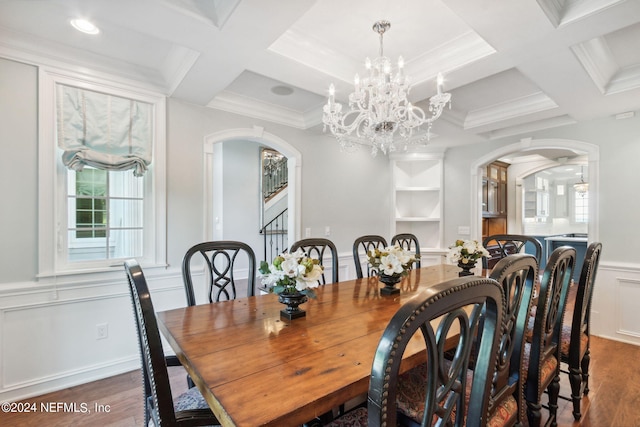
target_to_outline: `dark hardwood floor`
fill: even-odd
[[[0,412],[0,426],[20,427],[25,426],[90,426],[130,427],[142,425],[142,399],[141,378],[138,370],[113,377],[33,398],[23,401],[31,406],[35,405],[37,412],[31,413],[8,413]],[[640,347],[614,341],[593,337],[590,389],[589,395],[583,399],[583,417],[580,423],[573,421],[570,402],[561,400],[557,425],[565,427],[574,426],[597,427],[640,427],[640,371],[636,362],[640,359]],[[186,390],[186,378],[183,368],[170,368],[172,388],[175,396]],[[66,409],[60,405],[60,412],[41,412],[41,403],[50,405],[58,403],[76,404],[77,412],[67,412],[74,407],[68,405]],[[569,395],[568,381],[563,373],[561,393]],[[83,413],[82,403],[86,403],[89,412]]]

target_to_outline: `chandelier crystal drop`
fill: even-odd
[[[390,27],[390,22],[382,20],[373,24],[373,30],[379,34],[380,42],[379,56],[372,61],[366,57],[365,64],[366,72],[363,78],[356,74],[354,80],[354,92],[349,95],[349,110],[343,113],[343,105],[335,101],[335,89],[332,83],[329,88],[329,97],[323,109],[324,131],[327,127],[338,140],[343,149],[351,149],[361,145],[371,145],[373,157],[380,151],[386,154],[400,148],[406,149],[411,144],[422,143],[425,139],[429,140],[432,123],[439,118],[445,105],[451,103],[451,93],[443,93],[443,76],[439,73],[437,79],[437,94],[430,98],[429,113],[407,101],[411,86],[409,78],[405,75],[403,58],[399,56],[396,72],[392,71],[391,60],[383,55],[383,35]],[[426,125],[426,136],[418,134],[422,125]]]

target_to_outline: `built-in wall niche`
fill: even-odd
[[[391,156],[392,160],[393,188],[393,199],[394,213],[391,226],[392,234],[401,233],[411,233],[417,237],[421,247],[421,251],[437,250],[441,249],[443,232],[442,222],[443,202],[442,188],[443,174],[443,153],[428,153],[396,154]],[[433,262],[439,262],[437,255]]]

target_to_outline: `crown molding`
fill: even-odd
[[[226,91],[221,91],[213,100],[207,104],[207,107],[277,123],[304,130],[310,127],[321,123],[321,108],[311,110],[305,113],[301,113],[293,110],[268,103]]]
[[[494,140],[515,135],[528,134],[538,131],[577,123],[576,120],[566,115],[565,115],[514,126],[507,127],[489,132],[485,135],[491,140]]]
[[[542,92],[538,92],[533,94],[469,112],[466,117],[464,124],[464,130],[468,130],[506,120],[520,117],[552,109],[559,107],[554,101]]]

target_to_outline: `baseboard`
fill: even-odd
[[[135,370],[140,369],[140,360],[138,354],[134,357],[126,358],[106,364],[88,367],[83,369],[74,371],[62,372],[52,377],[36,379],[27,383],[17,384],[0,392],[0,402],[9,402],[18,401],[65,389],[71,387],[95,381]]]

